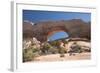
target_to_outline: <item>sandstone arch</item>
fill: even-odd
[[[89,31],[91,31],[90,27],[91,27],[90,23],[87,23],[79,19],[71,19],[73,20],[68,20],[54,21],[46,21],[35,23],[35,25],[30,24],[32,23],[24,22],[23,25],[23,38],[30,38],[35,37],[40,41],[42,42],[47,41],[47,38],[49,34],[54,32],[55,31],[62,31],[60,30],[67,32],[69,35],[69,37],[75,37],[86,38],[90,40],[91,38],[91,32]]]

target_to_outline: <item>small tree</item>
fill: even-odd
[[[34,48],[31,46],[30,48],[24,49],[23,50],[23,62],[30,61],[34,60],[36,57],[40,56],[40,52],[39,54],[40,50],[39,48]]]
[[[65,48],[61,47],[62,48],[59,48],[60,57],[65,57],[64,53],[65,55]]]
[[[33,59],[34,59],[34,55],[33,54],[32,49],[23,49],[23,62],[30,61]]]
[[[45,42],[41,49],[42,53],[44,54],[48,54],[48,52],[51,47],[51,45],[49,43]]]
[[[75,41],[70,48],[71,48],[69,52],[70,55],[76,55],[74,54],[72,53],[81,53],[82,51],[82,49],[80,45],[78,45]]]

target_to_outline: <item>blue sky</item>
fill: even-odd
[[[63,31],[58,31],[60,32],[57,32],[53,35],[48,38],[48,41],[52,41],[60,38],[64,38],[68,37],[68,34],[67,33]]]
[[[27,10],[23,10],[23,20],[28,20],[32,22],[35,22],[49,20],[64,20],[77,19],[82,19],[82,20],[87,22],[91,20],[91,14],[90,13],[86,13],[72,12],[61,12],[47,11],[41,11]]]
[[[52,21],[65,20],[76,19],[80,19],[86,22],[92,21],[91,20],[91,13],[87,13],[73,12],[63,12],[49,11],[43,11],[29,10],[23,10],[23,22],[25,20],[33,22],[33,23],[41,21],[50,21],[54,20]],[[58,39],[62,37],[62,38],[66,36],[67,36],[69,35],[63,32],[59,32],[50,37],[51,41],[52,40]]]

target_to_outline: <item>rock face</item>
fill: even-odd
[[[49,35],[50,36],[51,35],[55,32],[60,31],[64,31],[68,33],[69,35],[69,37],[75,38],[79,38],[77,37],[81,38],[85,38],[90,40],[91,38],[91,24],[89,23],[87,23],[79,19],[71,19],[73,20],[68,20],[54,21],[46,21],[35,23],[33,26],[31,23],[27,22],[23,22],[23,38],[29,38],[36,37],[38,41],[39,40],[41,42],[47,41]]]
[[[28,38],[33,37],[33,25],[29,22],[24,22],[23,25],[23,38]]]
[[[40,43],[42,42],[39,41],[34,37],[30,40],[31,39],[23,40],[23,49],[30,49],[30,47],[36,48],[40,48]]]

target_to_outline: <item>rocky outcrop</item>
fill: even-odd
[[[34,48],[40,48],[40,43],[42,42],[38,41],[34,36],[32,39],[29,39],[23,40],[23,49],[27,49]]]
[[[87,23],[79,19],[71,19],[73,20],[68,20],[54,21],[46,21],[35,23],[33,26],[31,23],[27,22],[23,22],[23,38],[29,38],[36,37],[37,39],[38,40],[42,42],[47,41],[48,36],[49,36],[56,31],[64,31],[68,33],[69,35],[69,37],[75,38],[79,38],[77,37],[81,38],[85,38],[90,40],[91,38],[91,27],[90,23]]]

